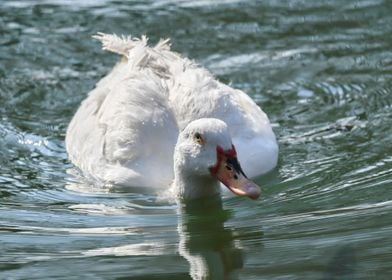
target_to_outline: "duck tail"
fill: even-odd
[[[95,39],[101,41],[102,45],[102,49],[110,51],[128,57],[129,51],[137,46],[147,46],[148,38],[144,35],[140,38],[142,39],[134,38],[130,36],[125,36],[123,35],[120,37],[114,34],[108,34],[99,32],[95,35],[91,36]]]

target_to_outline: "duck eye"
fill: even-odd
[[[194,135],[194,140],[197,144],[202,145],[204,144],[204,141],[200,133],[196,132]]]

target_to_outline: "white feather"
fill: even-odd
[[[278,147],[267,116],[244,92],[232,88],[219,82],[204,68],[170,50],[169,40],[162,40],[153,48],[147,46],[147,38],[138,39],[100,33],[94,37],[101,41],[104,49],[123,55],[126,59],[118,63],[110,73],[100,81],[83,102],[73,118],[67,130],[66,145],[71,161],[87,175],[109,183],[133,186],[169,186],[174,177],[173,166],[173,155],[179,133],[192,121],[202,118],[216,118],[224,121],[228,126],[244,170],[251,177],[265,173],[276,166]]]

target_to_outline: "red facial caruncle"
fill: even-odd
[[[235,147],[233,144],[231,149],[225,150],[219,145],[216,148],[217,156],[217,160],[216,164],[209,169],[211,174],[231,190],[234,194],[242,196],[246,196],[252,199],[257,199],[260,195],[261,191],[258,185],[253,182],[247,178],[240,165],[238,161]]]

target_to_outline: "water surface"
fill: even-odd
[[[392,155],[391,151],[392,89],[392,5],[388,0],[339,1],[163,1],[115,1],[28,0],[22,1],[1,1],[0,9],[0,279],[191,279],[208,270],[211,279],[388,279],[392,272]],[[163,38],[172,37],[172,48],[204,65],[220,80],[247,92],[269,116],[279,140],[280,164],[271,174],[257,181],[263,186],[263,197],[257,201],[225,196],[223,201],[201,201],[183,210],[173,203],[157,200],[157,195],[105,190],[76,180],[69,172],[73,168],[67,159],[64,144],[65,129],[77,107],[98,80],[111,69],[118,57],[100,50],[100,45],[90,37],[98,31],[121,34],[148,35],[152,44]]]

